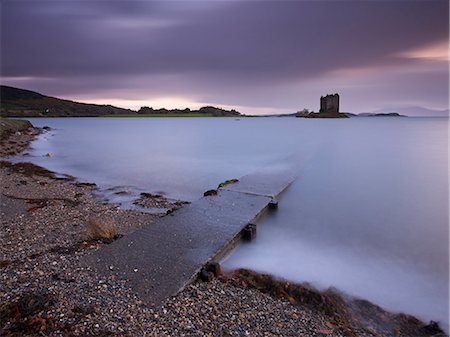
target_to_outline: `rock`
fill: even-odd
[[[140,192],[140,196],[144,198],[163,198],[163,196],[159,194],[154,194],[146,192],[142,192],[141,194]]]
[[[209,282],[213,280],[214,278],[214,274],[212,272],[208,272],[204,267],[200,272],[199,277],[203,282]]]
[[[218,194],[217,190],[213,189],[212,189],[210,190],[209,190],[205,192],[204,191],[204,196],[216,196]]]
[[[217,262],[211,261],[206,264],[205,268],[207,272],[212,272],[215,277],[219,276],[221,273],[221,267],[219,263]]]
[[[118,191],[113,193],[116,195],[130,195],[130,192],[128,191]]]

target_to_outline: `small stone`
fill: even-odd
[[[208,272],[206,269],[202,269],[199,275],[199,277],[202,281],[206,282],[210,282],[214,278],[214,274],[212,272]]]
[[[212,272],[216,278],[218,276],[221,274],[221,267],[219,263],[217,262],[211,261],[206,264],[205,268],[207,272]]]
[[[209,190],[205,192],[204,193],[205,198],[207,196],[216,196],[218,194],[217,190],[213,189]]]

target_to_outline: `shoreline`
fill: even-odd
[[[130,289],[126,281],[114,278],[106,278],[83,266],[80,262],[81,258],[99,249],[113,240],[93,239],[89,236],[88,224],[92,216],[115,224],[118,237],[128,234],[155,220],[161,216],[130,210],[121,210],[115,205],[102,202],[93,195],[95,185],[77,182],[73,179],[56,177],[54,173],[33,164],[13,163],[3,160],[0,164],[1,196],[1,213],[0,266],[1,272],[0,334],[7,336],[37,335],[64,336],[90,336],[113,335],[119,336],[202,335],[283,335],[320,336],[445,336],[434,323],[426,324],[409,315],[389,313],[368,301],[358,300],[359,307],[353,308],[342,294],[317,291],[304,285],[293,285],[266,275],[241,270],[221,276],[209,282],[194,282],[175,296],[168,299],[161,308],[147,308]],[[16,131],[7,137],[8,151],[22,152],[41,131],[34,130]],[[150,194],[142,198],[143,205],[155,206],[164,203],[160,197]]]

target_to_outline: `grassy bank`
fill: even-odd
[[[24,131],[28,129],[33,127],[31,123],[29,121],[25,120],[9,119],[1,117],[0,118],[0,138],[3,138],[7,136],[12,133],[14,133],[18,131]]]

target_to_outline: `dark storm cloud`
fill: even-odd
[[[334,70],[348,68],[401,65],[418,61],[398,56],[401,52],[438,42],[448,41],[448,1],[228,1],[222,2],[180,1],[2,1],[2,55],[1,71],[3,77],[47,78],[61,79],[61,83],[52,92],[69,93],[84,80],[81,90],[98,90],[121,85],[117,83],[138,76],[178,75],[192,80],[192,85],[202,87],[205,82],[213,83],[219,81],[229,86],[272,85],[320,77]],[[161,92],[170,90],[170,83],[162,83]]]
[[[167,5],[156,2],[81,2],[38,2],[8,2],[4,5],[2,39],[4,46],[2,72],[4,76],[45,76],[177,72],[209,72],[248,76],[304,76],[340,67],[399,61],[391,56],[397,52],[423,44],[448,38],[445,6],[437,2],[389,2],[381,6],[374,2],[236,2],[228,4],[219,3],[208,10],[175,11],[171,8],[187,4],[172,1]],[[200,8],[203,3],[191,2]]]

